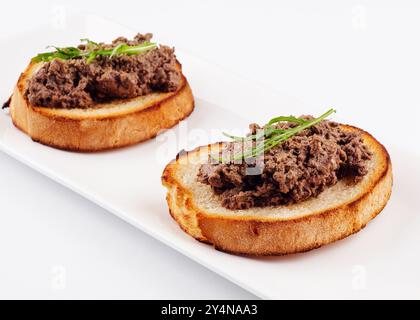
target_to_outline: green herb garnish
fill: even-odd
[[[88,39],[81,39],[82,42],[86,42],[86,50],[82,50],[76,47],[67,47],[63,48],[55,47],[55,51],[42,53],[39,54],[33,58],[32,57],[32,62],[48,62],[54,59],[68,60],[72,59],[85,58],[88,64],[92,61],[99,56],[107,56],[111,58],[115,56],[122,55],[135,55],[147,52],[148,51],[157,47],[157,43],[145,42],[139,45],[132,46],[125,44],[121,44],[113,48],[107,49],[103,49],[101,45]]]
[[[254,158],[268,151],[297,134],[319,123],[337,111],[331,109],[317,118],[307,120],[290,116],[285,116],[277,117],[271,120],[260,130],[256,134],[244,137],[239,137],[224,133],[225,136],[237,142],[249,142],[253,144],[256,142],[255,147],[254,145],[248,150],[234,154],[232,159],[224,159],[222,158],[216,159],[220,162],[236,161],[250,158]],[[297,125],[288,129],[279,129],[274,126],[280,122],[291,122],[297,124]]]

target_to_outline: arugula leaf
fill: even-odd
[[[135,55],[144,53],[157,47],[157,43],[145,42],[139,45],[132,46],[125,44],[120,44],[113,48],[109,49],[103,49],[100,44],[97,43],[88,39],[81,39],[81,42],[87,42],[86,50],[82,50],[76,47],[66,47],[62,48],[53,46],[49,46],[55,49],[55,51],[42,53],[32,58],[32,62],[48,62],[57,59],[65,60],[85,58],[87,63],[91,63],[95,59],[100,56],[106,56],[111,59],[116,56],[123,55]]]
[[[254,135],[243,137],[239,137],[224,133],[223,134],[235,141],[243,142],[250,141],[259,142],[248,150],[239,152],[233,156],[233,159],[222,159],[224,158],[216,159],[220,162],[231,161],[237,161],[243,159],[253,158],[270,150],[299,133],[319,123],[337,111],[333,109],[331,109],[319,117],[309,120],[298,118],[291,116],[283,116],[277,117],[269,121],[260,132]],[[280,122],[288,122],[297,123],[298,125],[285,130],[281,129],[277,129],[274,125]]]

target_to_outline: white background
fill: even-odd
[[[395,135],[418,136],[415,119],[419,114],[420,47],[418,37],[420,10],[413,1],[315,1],[286,1],[280,2],[258,1],[120,1],[116,2],[94,1],[66,1],[4,2],[0,4],[0,40],[24,39],[24,30],[43,24],[54,24],[56,19],[72,8],[94,13],[143,32],[150,32],[173,39],[172,44],[247,78],[253,79],[277,91],[296,97],[322,110],[332,106],[339,110],[338,119],[344,119],[370,131],[383,142]],[[0,256],[0,297],[5,298],[253,298],[255,297],[145,235],[84,199],[4,155],[0,153]],[[1,99],[5,99],[16,79],[5,79],[0,76]],[[20,52],[13,42],[16,58],[23,67],[32,53]],[[402,139],[398,150],[413,148],[413,139]],[[253,110],[256,117],[266,116],[260,107]],[[1,69],[9,68],[9,61],[0,61]],[[367,112],[352,112],[353,105]],[[65,284],[58,276],[65,271]],[[414,144],[416,155],[420,155],[418,144]]]

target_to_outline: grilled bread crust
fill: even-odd
[[[367,146],[373,155],[368,164],[369,172],[362,180],[356,184],[341,180],[334,186],[330,187],[318,196],[300,203],[285,206],[247,209],[243,210],[229,210],[221,206],[220,198],[212,192],[211,187],[198,182],[196,177],[200,164],[207,161],[208,153],[211,148],[218,148],[214,145],[202,147],[190,152],[181,154],[165,168],[162,178],[163,185],[167,188],[167,198],[170,214],[184,231],[199,241],[207,243],[222,251],[235,254],[258,256],[283,255],[309,251],[347,237],[361,230],[383,210],[391,195],[393,181],[391,160],[387,151],[379,142],[368,133],[352,126],[342,125],[343,130],[360,131]]]
[[[68,109],[39,107],[31,105],[24,95],[28,81],[35,72],[41,67],[42,63],[31,63],[20,77],[12,95],[10,103],[10,112],[14,125],[31,137],[34,141],[60,149],[84,152],[91,152],[128,146],[153,138],[162,130],[173,127],[180,121],[189,116],[194,108],[194,100],[190,86],[184,76],[179,87],[175,92],[165,93],[153,93],[132,99],[116,100],[109,103],[98,104],[91,108],[85,109],[80,108]]]

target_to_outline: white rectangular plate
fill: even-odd
[[[279,114],[320,114],[326,107],[309,108],[297,99],[272,93],[258,85],[242,79],[185,52],[179,49],[177,53],[196,96],[196,109],[189,119],[166,134],[148,142],[131,147],[113,151],[88,154],[66,152],[47,147],[35,142],[14,127],[7,112],[0,114],[0,149],[13,157],[98,204],[141,230],[181,252],[192,259],[263,298],[420,298],[420,264],[418,243],[420,243],[420,217],[415,195],[419,177],[417,167],[419,156],[398,146],[398,137],[384,132],[380,133],[393,158],[395,174],[395,185],[393,197],[383,213],[359,234],[339,242],[308,253],[284,257],[262,258],[248,258],[221,253],[206,245],[198,242],[183,233],[169,215],[165,198],[165,191],[161,184],[160,177],[165,164],[174,157],[178,151],[220,139],[220,132],[224,129],[246,129],[249,119],[261,122]],[[18,43],[22,52],[34,53],[40,50],[44,44],[57,43],[57,39],[67,39],[62,44],[87,36],[95,39],[108,40],[117,35],[134,33],[121,26],[94,16],[76,14],[70,19],[77,19],[78,23],[69,23],[73,29],[54,30],[40,28],[8,40],[6,44],[9,48]],[[1,76],[11,89],[29,56],[24,55],[14,59],[15,52],[1,49],[3,61],[8,61],[8,66]],[[1,88],[1,98],[6,99],[9,92],[7,86]],[[357,112],[347,118],[346,123],[357,119]],[[169,39],[157,39],[164,43],[171,43]]]

